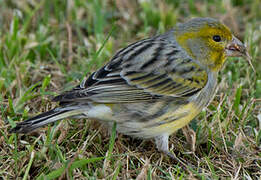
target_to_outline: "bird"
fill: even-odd
[[[158,150],[169,155],[169,136],[181,128],[185,126],[201,112],[212,100],[216,93],[218,74],[228,57],[249,57],[246,47],[241,41],[234,36],[229,28],[217,19],[205,17],[203,18],[194,18],[186,22],[177,24],[175,27],[163,34],[155,36],[135,42],[120,50],[113,56],[109,62],[86,78],[76,87],[53,98],[53,101],[59,103],[56,108],[40,114],[22,122],[17,123],[15,127],[10,130],[11,133],[28,133],[46,125],[65,118],[81,118],[94,119],[104,123],[111,127],[113,123],[117,124],[116,128],[117,132],[137,138],[148,139],[154,139]]]

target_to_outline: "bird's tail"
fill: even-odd
[[[27,120],[19,123],[14,128],[9,131],[12,133],[27,133],[33,131],[33,130],[41,127],[48,124],[68,117],[80,115],[83,113],[83,109],[66,108],[60,107],[59,108],[55,108],[49,111],[43,113]]]

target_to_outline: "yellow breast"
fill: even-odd
[[[157,121],[158,122],[164,121],[165,120],[169,118],[173,118],[173,121],[170,121],[162,124],[158,126],[155,126],[149,129],[150,133],[155,134],[160,134],[164,133],[171,134],[188,124],[201,110],[197,108],[197,106],[193,103],[191,101],[191,103],[181,106],[176,110],[172,112],[169,112],[160,117]]]

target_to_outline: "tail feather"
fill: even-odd
[[[9,131],[12,133],[28,133],[36,129],[46,125],[53,122],[57,121],[61,119],[82,114],[83,111],[80,109],[75,109],[69,108],[71,109],[65,108],[56,108],[49,111],[43,113],[27,120],[19,123],[14,128]]]

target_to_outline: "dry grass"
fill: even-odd
[[[74,0],[60,1],[31,1],[27,0],[11,1],[0,1],[0,106],[2,115],[0,121],[0,178],[9,179],[136,179],[261,179],[261,50],[261,6],[259,0],[235,1],[213,1],[209,3],[193,0],[174,3],[170,0],[162,1],[129,1],[125,0],[87,1]],[[218,18],[223,21],[247,44],[256,72],[255,74],[245,60],[230,59],[220,74],[218,94],[208,108],[190,123],[190,128],[195,131],[194,139],[185,140],[192,136],[188,128],[184,136],[180,130],[170,138],[170,149],[183,161],[194,166],[193,170],[184,170],[170,159],[157,151],[153,141],[144,141],[119,134],[115,136],[109,136],[102,126],[96,122],[85,120],[70,120],[58,122],[53,126],[48,126],[28,135],[9,134],[7,130],[17,122],[24,120],[31,116],[50,109],[56,105],[48,100],[54,95],[62,91],[67,90],[80,82],[85,76],[108,61],[116,50],[134,41],[164,32],[179,22],[198,16]]]

